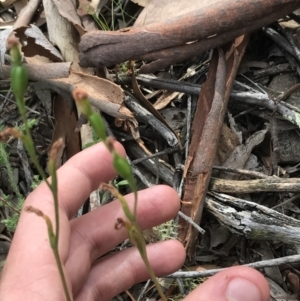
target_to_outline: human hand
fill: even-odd
[[[130,248],[112,255],[104,255],[127,237],[125,229],[115,230],[114,225],[118,217],[124,217],[120,204],[115,201],[76,219],[71,219],[91,192],[97,188],[101,182],[106,182],[115,176],[111,156],[103,144],[97,144],[70,159],[58,172],[60,215],[60,232],[59,249],[69,288],[76,301],[110,300],[114,296],[136,283],[148,279],[148,274],[143,262],[136,248]],[[0,300],[20,300],[41,301],[64,300],[64,294],[53,254],[49,244],[45,222],[39,217],[29,213],[23,212],[20,218],[2,275],[0,285]],[[268,300],[268,288],[265,280],[257,271],[248,268],[236,267],[225,271],[211,278],[188,296],[186,300],[218,301],[225,300],[264,301]],[[138,215],[138,220],[142,229],[149,228],[168,220],[175,216],[179,208],[180,201],[175,191],[169,187],[161,185],[139,192]],[[147,246],[148,257],[156,275],[160,276],[173,272],[181,267],[185,258],[185,253],[181,244],[173,240]],[[27,199],[24,206],[31,205],[41,210],[53,219],[54,215],[54,207],[51,193],[45,184],[41,184]],[[236,280],[236,288],[230,291],[240,294],[240,298],[226,299],[226,289],[230,279]],[[244,278],[257,289],[250,290],[258,296],[254,298],[241,282]],[[124,155],[124,149],[116,142],[115,146],[118,152]],[[133,196],[129,195],[125,198],[133,205]]]

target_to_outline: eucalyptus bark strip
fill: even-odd
[[[187,162],[185,168],[186,184],[182,202],[182,207],[181,211],[188,216],[190,216],[195,223],[200,224],[207,190],[213,166],[220,134],[230,95],[237,70],[247,45],[249,36],[243,36],[238,38],[232,43],[224,47],[225,58],[222,51],[219,52],[219,58],[213,56],[208,74],[207,80],[201,90],[197,108],[194,119],[192,130],[192,138]],[[198,236],[198,232],[184,221],[180,219],[179,226],[179,238],[184,244],[189,257],[193,256],[195,249],[195,243]]]
[[[182,207],[181,211],[192,219],[196,224],[200,223],[204,202],[204,198],[208,185],[214,159],[221,126],[226,108],[226,104],[224,104],[226,77],[226,63],[223,51],[219,49],[219,52],[214,54],[210,67],[207,80],[201,90],[192,128],[193,133],[186,166],[184,172],[186,177],[184,193],[182,201]],[[184,244],[188,254],[191,258],[193,251],[198,232],[195,232],[194,228],[184,220],[180,218],[179,225],[179,238]]]
[[[219,44],[204,46],[212,48],[234,39],[236,37],[254,30],[263,26],[267,25],[292,12],[299,7],[299,2],[294,0],[216,0],[203,2],[203,6],[191,12],[168,19],[166,21],[154,23],[140,27],[133,28],[125,32],[95,31],[83,35],[79,47],[80,53],[79,57],[81,66],[109,66],[132,59],[137,59],[144,55],[163,50],[169,50],[168,54],[164,54],[167,61],[171,56],[173,60],[181,56],[184,51],[183,49],[178,52],[177,47],[186,45],[187,49],[195,46],[188,46],[201,41],[205,42],[215,35]],[[162,57],[154,56],[161,68],[165,68],[166,62],[162,62]],[[179,59],[181,60],[188,58],[184,56]],[[174,62],[169,59],[168,64]],[[228,33],[231,37],[225,38]],[[198,53],[201,51],[197,48]]]

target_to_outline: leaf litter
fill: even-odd
[[[299,81],[300,47],[299,31],[300,21],[297,1],[255,1],[260,8],[249,11],[250,1],[222,1],[231,13],[221,15],[216,1],[176,1],[123,1],[119,0],[95,1],[89,7],[86,1],[80,1],[80,11],[69,0],[63,5],[58,1],[45,0],[43,9],[36,1],[34,11],[28,6],[21,14],[16,2],[5,5],[7,1],[1,2],[0,23],[14,24],[14,34],[20,38],[25,62],[32,66],[31,87],[27,93],[28,118],[34,120],[32,130],[41,163],[46,166],[49,147],[57,137],[63,136],[68,143],[57,164],[62,164],[84,146],[97,141],[88,124],[78,115],[70,94],[76,87],[84,88],[91,97],[93,106],[100,111],[107,122],[109,133],[122,142],[128,154],[140,188],[166,183],[174,187],[183,200],[180,217],[165,225],[149,231],[146,235],[152,243],[169,233],[176,233],[187,249],[186,271],[196,271],[200,278],[202,271],[258,262],[266,259],[270,264],[281,257],[281,263],[260,268],[270,284],[272,300],[297,299],[299,292],[299,267],[288,256],[299,254],[299,167],[300,160],[299,121],[299,92],[295,87]],[[17,207],[14,183],[25,198],[30,191],[27,182],[36,172],[30,164],[29,175],[24,169],[16,141],[10,141],[6,149],[13,174],[13,183],[7,181],[7,170],[0,159],[0,197],[7,196],[10,203]],[[1,71],[0,126],[16,125],[22,126],[10,88],[6,71]],[[39,79],[35,75],[34,62],[45,70],[52,64],[58,70],[60,61],[73,63],[67,72],[54,78],[45,72],[45,78]],[[5,259],[13,233],[0,222],[0,263]],[[9,68],[9,57],[4,46],[7,37],[12,34],[12,27],[2,27],[0,57],[3,70]],[[187,293],[194,285],[183,288],[171,281],[165,288],[169,297]],[[95,192],[90,199],[90,207],[95,208],[111,200],[110,196]],[[2,203],[0,210],[0,221],[12,216],[14,212]],[[131,291],[137,300],[143,289],[143,284],[138,284]],[[211,20],[227,20],[230,27],[222,28],[217,21],[212,27]],[[191,222],[196,222],[205,230],[205,234],[199,234]],[[207,17],[192,19],[192,12]],[[245,10],[251,18],[251,26],[245,18]],[[120,297],[124,300],[130,298],[124,292]],[[127,186],[121,185],[122,192],[127,193]],[[187,25],[196,31],[187,33]],[[129,67],[129,60],[134,61],[133,68]],[[41,25],[43,17],[48,27]],[[147,296],[152,296],[153,291],[149,290]],[[80,215],[87,211],[83,207]]]

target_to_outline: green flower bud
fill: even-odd
[[[15,37],[11,37],[7,39],[7,44],[10,49],[10,53],[12,61],[14,65],[21,65],[22,61],[22,57],[21,53],[19,49],[19,44],[20,46],[19,40]]]
[[[133,175],[130,165],[125,158],[120,155],[116,152],[114,150],[113,157],[113,165],[118,174],[124,179],[128,181],[129,185],[134,192],[137,190],[135,181]]]
[[[106,129],[105,124],[103,120],[100,115],[94,112],[89,117],[88,115],[88,119],[91,125],[97,134],[99,138],[103,141],[106,141],[107,136],[106,133]]]
[[[87,93],[83,90],[79,89],[75,89],[73,92],[73,96],[76,102],[79,109],[82,113],[84,115],[87,117],[91,125],[99,137],[102,141],[105,141],[107,137],[106,132],[106,128],[103,120],[100,115],[96,113],[93,111],[89,101]]]
[[[72,92],[73,96],[73,97],[79,109],[82,113],[82,114],[88,118],[89,118],[90,115],[93,114],[93,110],[92,109],[89,101],[88,100],[88,95],[84,90],[80,89],[76,89]]]
[[[22,101],[23,103],[23,99],[28,83],[28,74],[26,68],[22,65],[14,65],[11,70],[11,79],[12,89],[16,98],[18,102]],[[19,103],[17,104],[22,106],[26,105],[24,103],[20,104]]]

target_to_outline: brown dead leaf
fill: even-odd
[[[28,1],[26,0],[19,0],[15,2],[14,3],[14,8],[16,12],[16,13],[18,16],[21,12],[26,6],[27,4],[28,6]]]
[[[88,0],[79,0],[79,5],[77,11],[78,16],[80,17],[82,22],[83,26],[87,32],[94,30],[98,30],[98,28],[95,21],[92,16],[92,14],[99,14],[100,8],[99,10],[100,2],[103,3],[103,1],[93,0],[92,1]],[[107,1],[108,0],[104,1],[107,2]]]
[[[173,129],[170,126],[157,110],[154,107],[145,97],[142,93],[138,85],[134,72],[134,70],[132,70],[132,76],[131,74],[132,79],[132,83],[134,94],[134,95],[139,101],[142,106],[147,110],[156,118],[161,122],[174,134],[174,138],[176,139],[178,144],[180,144],[180,141],[177,136]]]
[[[80,19],[78,15],[77,14],[76,8],[74,4],[74,1],[68,0],[61,1],[59,0],[52,0],[58,11],[61,16],[62,17],[66,19],[72,24],[74,25],[80,35],[82,35],[87,32],[85,31],[86,30],[82,27]]]
[[[164,21],[171,18],[193,11],[211,2],[211,0],[198,1],[190,0],[177,0],[175,6],[173,0],[163,0],[165,1],[157,0],[151,0],[143,11],[139,15],[133,27],[139,27],[147,25],[153,23]],[[138,2],[141,0],[136,0],[132,2]],[[144,5],[137,3],[142,6]]]
[[[291,272],[289,272],[287,276],[287,281],[289,282],[291,291],[293,292],[291,293],[298,294],[299,292],[300,287],[299,282],[299,277],[295,274]]]
[[[223,163],[228,157],[235,148],[239,144],[239,140],[236,134],[233,132],[231,130],[226,124],[223,124],[222,127],[221,132],[220,139],[217,151],[217,155],[215,160],[215,164],[218,165],[222,165]]]
[[[236,169],[240,168],[243,169],[254,147],[260,144],[264,139],[267,132],[267,130],[260,130],[262,131],[258,131],[248,138],[245,143],[237,146],[228,157],[222,166],[227,167],[236,168]],[[240,176],[239,175],[235,175],[231,173],[223,172],[221,172],[219,176],[222,178],[231,179],[238,179],[236,178]]]
[[[32,24],[29,27],[25,26],[17,28],[15,31],[17,37],[24,41],[26,41],[26,45],[21,48],[23,52],[25,57],[32,57],[36,55],[44,56],[54,62],[62,62],[63,58],[56,48],[49,41],[38,27]]]
[[[153,106],[156,110],[160,110],[164,108],[174,99],[181,93],[179,92],[166,91],[161,95],[153,105]]]
[[[92,104],[101,111],[102,111],[112,116],[127,119],[133,118],[132,113],[125,107],[123,103],[124,99],[124,93],[122,89],[117,85],[110,81],[94,76],[78,72],[73,71],[71,70],[70,76],[66,78],[51,80],[40,81],[35,87],[39,90],[44,89],[50,89],[54,90],[58,93],[63,95],[64,97],[68,97],[73,90],[77,88],[85,90],[88,94]]]
[[[65,1],[61,3],[61,5],[56,5],[58,1],[48,0],[43,0],[43,2],[47,24],[49,40],[60,49],[61,54],[65,61],[72,62],[73,64],[73,68],[78,71],[82,71],[78,63],[78,54],[77,47],[79,40],[79,33],[73,25],[65,16],[69,8],[71,16],[75,11],[76,13],[74,5],[69,3],[70,0]],[[66,5],[63,11],[63,16],[61,15],[62,3]]]

